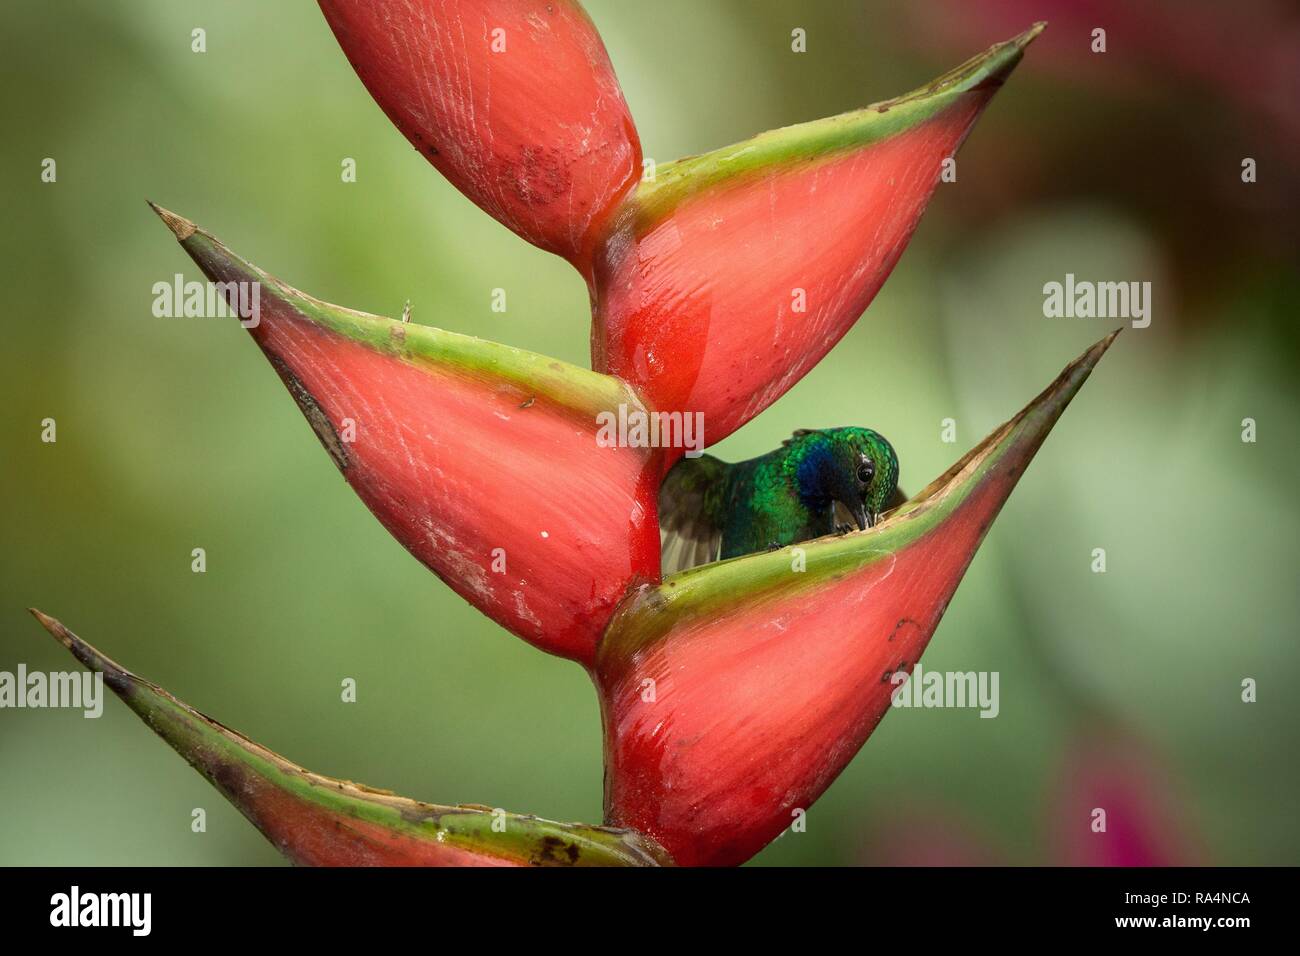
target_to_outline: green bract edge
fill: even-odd
[[[995,45],[933,81],[906,94],[847,113],[765,132],[748,140],[701,155],[682,158],[657,167],[654,181],[641,183],[630,198],[640,229],[663,218],[685,199],[699,191],[775,167],[814,160],[869,145],[916,126],[948,107],[959,95],[984,85],[1002,82],[1020,60],[1027,45],[1046,27],[1041,21],[1013,39]]]
[[[542,355],[472,336],[349,309],[316,298],[293,287],[236,254],[214,236],[181,217],[155,206],[182,246],[209,279],[229,282],[235,277],[260,283],[262,296],[270,296],[299,315],[303,319],[375,351],[417,364],[429,365],[492,383],[511,384],[528,395],[546,399],[583,416],[615,409],[621,404],[645,408],[645,402],[622,380]]]

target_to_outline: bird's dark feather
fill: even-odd
[[[721,498],[729,465],[710,455],[703,455],[698,458],[684,458],[671,470],[660,488],[658,504],[661,534],[661,568],[664,575],[717,560],[721,551],[722,533]]]

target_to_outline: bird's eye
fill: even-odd
[[[857,472],[857,479],[864,484],[870,483],[874,475],[874,467],[872,463],[868,461],[861,464]]]

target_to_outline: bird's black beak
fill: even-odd
[[[876,516],[869,510],[858,489],[855,488],[851,491],[844,490],[839,494],[834,496],[834,521],[838,526],[842,526],[851,518],[858,531],[863,531],[869,528],[874,524]]]

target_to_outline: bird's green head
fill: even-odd
[[[797,432],[792,442],[804,452],[800,478],[805,490],[811,491],[814,485],[820,494],[844,506],[860,530],[873,526],[894,495],[899,479],[899,463],[894,449],[884,437],[872,430],[859,427],[841,427]]]

